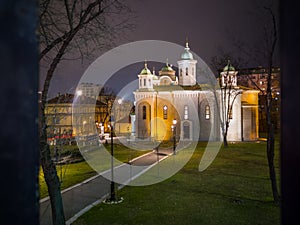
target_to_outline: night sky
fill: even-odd
[[[250,46],[254,45],[259,39],[261,34],[260,30],[262,26],[262,16],[260,12],[263,1],[245,0],[212,0],[208,1],[204,0],[187,0],[183,1],[159,0],[128,0],[129,6],[135,13],[136,18],[134,21],[136,28],[128,33],[126,38],[128,42],[140,40],[161,40],[175,43],[184,46],[187,37],[189,42],[190,48],[208,64],[210,63],[212,57],[220,54],[220,48],[228,52],[234,52],[238,55],[233,45],[238,40]],[[49,97],[53,97],[58,93],[73,92],[86,68],[98,57],[104,52],[96,52],[94,60],[82,62],[80,61],[65,61],[60,64],[53,78],[50,88]],[[136,71],[141,71],[143,63],[130,69],[124,69],[128,75],[128,79],[132,79],[137,76]],[[247,66],[251,67],[258,66],[258,62],[252,61],[248,61]],[[124,40],[116,43],[119,44],[125,44]],[[273,0],[275,5],[279,3]],[[126,84],[126,80],[121,81]],[[143,62],[144,58],[140,60]]]

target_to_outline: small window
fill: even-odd
[[[148,80],[149,85],[151,85],[151,79]]]
[[[144,86],[146,86],[146,79],[144,79]]]
[[[209,105],[206,105],[205,108],[205,119],[209,120],[210,118],[210,109]]]
[[[166,121],[168,112],[168,107],[165,105],[164,104],[163,111],[163,117]]]
[[[184,107],[184,119],[187,120],[188,118],[188,107],[186,104]]]
[[[140,78],[140,86],[142,86],[142,80]]]
[[[60,118],[56,116],[53,116],[52,120],[52,124],[59,124],[60,122]]]
[[[194,77],[195,74],[194,67],[192,67],[192,74]]]
[[[180,68],[180,76],[182,76],[182,72],[183,74],[182,69],[182,68]]]
[[[186,76],[188,76],[188,68],[186,66]]]
[[[142,109],[142,114],[143,120],[146,120],[146,106],[143,106]]]

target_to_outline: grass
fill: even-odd
[[[76,184],[81,182],[97,174],[96,173],[85,161],[80,162],[76,163],[61,165],[59,165],[56,167],[58,175],[60,179],[61,183],[61,190],[65,189]],[[40,169],[39,178],[39,184],[40,198],[44,198],[44,197],[48,196],[48,192],[43,173],[42,169]]]
[[[280,208],[273,203],[270,182],[268,175],[268,167],[266,155],[266,142],[259,143],[240,143],[230,144],[228,149],[221,149],[216,158],[208,169],[200,173],[198,170],[198,166],[205,147],[205,143],[199,143],[192,157],[186,166],[175,175],[163,182],[153,185],[141,187],[126,187],[118,191],[118,195],[124,197],[124,202],[117,205],[106,205],[102,203],[91,209],[73,223],[75,225],[128,224],[132,225],[137,224],[161,224],[165,225],[170,224],[190,224],[213,225],[217,224],[226,225],[273,225],[280,224]],[[276,167],[278,176],[279,160],[279,146],[276,142]]]
[[[60,151],[61,156],[65,156],[70,155],[77,160],[72,160],[76,163],[68,163],[56,166],[58,176],[61,182],[61,190],[63,190],[74,185],[83,181],[97,174],[97,172],[92,169],[83,159],[77,146],[75,145],[64,145]],[[127,162],[133,158],[137,157],[150,151],[131,151],[126,147],[122,145],[118,144],[114,144],[114,155],[119,161],[123,162]],[[40,169],[39,176],[39,191],[41,199],[48,196],[48,192],[42,169]],[[55,147],[51,146],[51,155],[54,156],[54,148]],[[108,150],[110,148],[110,144],[105,144],[105,146]]]

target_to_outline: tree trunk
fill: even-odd
[[[274,201],[277,205],[278,203],[279,205],[280,199],[277,187],[277,182],[275,169],[274,164],[274,141],[275,143],[274,136],[274,129],[273,124],[268,124],[268,133],[267,150],[267,154],[269,169],[269,174],[271,181],[272,192]]]
[[[62,198],[60,188],[60,182],[58,177],[57,174],[56,168],[51,158],[50,153],[50,148],[47,142],[47,137],[46,128],[44,125],[42,128],[41,126],[40,145],[40,158],[43,171],[45,180],[48,188],[48,191],[51,203],[53,225],[65,225],[65,219],[64,215]],[[45,124],[45,116],[44,111],[43,109],[40,113],[40,118],[42,126],[43,125]]]
[[[224,123],[226,124],[225,127],[225,131],[223,137],[223,144],[226,149],[228,147],[227,134],[228,134],[229,122]]]
[[[47,72],[46,78],[44,84],[42,95],[41,103],[40,122],[40,132],[41,130],[40,139],[40,152],[41,163],[43,170],[45,179],[48,189],[48,191],[51,203],[53,225],[65,225],[65,220],[63,206],[62,198],[60,188],[60,184],[55,165],[51,159],[49,146],[47,143],[47,127],[45,117],[45,112],[44,112],[51,80],[53,76],[55,70],[66,50],[72,40],[78,31],[83,27],[84,23],[81,23],[71,32],[63,42],[52,62]],[[85,18],[87,15],[85,11]]]
[[[268,73],[267,94],[266,110],[267,130],[267,154],[269,170],[269,174],[271,182],[272,191],[274,202],[279,205],[280,199],[279,194],[278,192],[276,178],[276,174],[274,164],[274,141],[275,143],[274,134],[274,128],[272,119],[271,115],[272,109],[272,88],[271,90],[272,82],[272,56],[271,54],[268,69]]]

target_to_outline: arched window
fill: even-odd
[[[140,88],[142,85],[142,79],[140,79]]]
[[[149,85],[151,85],[151,79],[148,80]]]
[[[166,121],[167,117],[168,111],[168,108],[165,104],[163,107],[163,117]]]
[[[144,79],[144,86],[146,86],[146,79]]]
[[[187,120],[188,118],[188,107],[186,104],[184,107],[184,119]]]
[[[182,68],[180,68],[180,76],[182,76],[182,72],[183,74],[182,69]]]
[[[146,106],[143,106],[142,109],[142,116],[143,120],[146,120]]]
[[[188,77],[188,68],[186,66],[186,74]]]
[[[205,107],[205,119],[208,119],[206,120],[210,119],[210,107],[211,106],[207,105]]]

